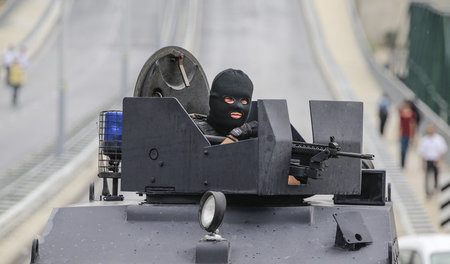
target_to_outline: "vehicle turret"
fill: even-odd
[[[397,263],[398,249],[392,203],[386,195],[386,183],[384,170],[362,169],[362,160],[374,158],[369,154],[362,154],[363,103],[344,101],[310,101],[310,109],[314,142],[308,144],[290,122],[286,100],[268,99],[253,101],[248,121],[258,121],[258,137],[227,144],[216,144],[223,139],[203,134],[189,115],[193,113],[208,114],[209,85],[199,63],[187,50],[172,46],[157,51],[145,64],[139,76],[133,97],[124,98],[122,111],[104,111],[100,116],[99,177],[103,178],[104,186],[100,201],[96,200],[92,188],[90,196],[95,198],[88,204],[58,208],[54,210],[40,242],[34,241],[32,263]],[[138,193],[140,198],[127,200],[127,193]],[[113,180],[112,194],[106,183]]]

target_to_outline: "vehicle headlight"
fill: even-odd
[[[198,216],[200,225],[203,229],[209,232],[213,232],[217,230],[217,228],[221,225],[224,215],[226,208],[226,199],[224,194],[220,192],[208,191],[202,196],[200,201],[199,214]]]

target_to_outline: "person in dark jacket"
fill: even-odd
[[[380,134],[383,135],[384,134],[384,130],[386,122],[388,117],[389,111],[389,100],[386,94],[383,94],[383,95],[379,103],[378,110],[379,117],[380,123],[380,128],[379,126]]]
[[[209,102],[210,110],[207,116],[196,114],[190,114],[196,124],[203,133],[207,135],[227,137],[231,141],[243,140],[257,135],[257,121],[246,123],[251,106],[251,101],[253,90],[253,85],[249,77],[243,71],[234,69],[228,69],[219,73],[215,78],[212,83]]]

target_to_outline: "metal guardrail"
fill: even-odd
[[[95,155],[98,145],[98,137],[96,123],[98,119],[97,113],[93,113],[76,127],[72,129],[72,133],[68,138],[64,145],[65,151],[61,156],[57,156],[54,152],[54,145],[49,146],[22,163],[15,169],[8,171],[0,176],[0,212],[0,236],[1,238],[23,222],[50,198],[60,191],[61,187],[71,180],[74,173],[86,162],[88,162],[87,158],[92,157],[91,153]],[[121,107],[117,104],[108,103],[107,105],[114,108]],[[118,101],[117,98],[112,101]]]
[[[4,235],[14,228],[46,202],[47,199],[59,191],[59,186],[63,186],[70,178],[70,174],[82,165],[86,158],[88,152],[95,150],[96,143],[96,130],[91,121],[89,128],[82,130],[65,143],[66,150],[64,154],[58,157],[54,154],[48,153],[48,150],[41,153],[26,163],[21,165],[30,169],[23,173],[19,170],[10,172],[3,176],[0,182],[4,186],[0,191],[0,236]],[[70,170],[66,169],[67,164],[72,164]],[[46,157],[42,160],[42,156]]]
[[[448,123],[448,116],[449,106],[446,100],[438,93],[436,88],[433,84],[433,82],[429,79],[428,75],[424,72],[423,68],[416,64],[412,59],[408,59],[408,63],[410,67],[409,70],[415,73],[415,75],[419,80],[421,84],[424,88],[422,91],[430,98],[433,103],[439,107],[439,116],[444,122]]]

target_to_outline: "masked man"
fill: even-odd
[[[257,136],[257,120],[245,124],[251,107],[251,99],[253,91],[253,84],[247,75],[240,70],[228,69],[219,73],[213,81],[211,89],[209,102],[210,110],[208,116],[196,114],[191,115],[195,123],[205,135],[228,137],[228,141],[234,141],[246,139]]]

